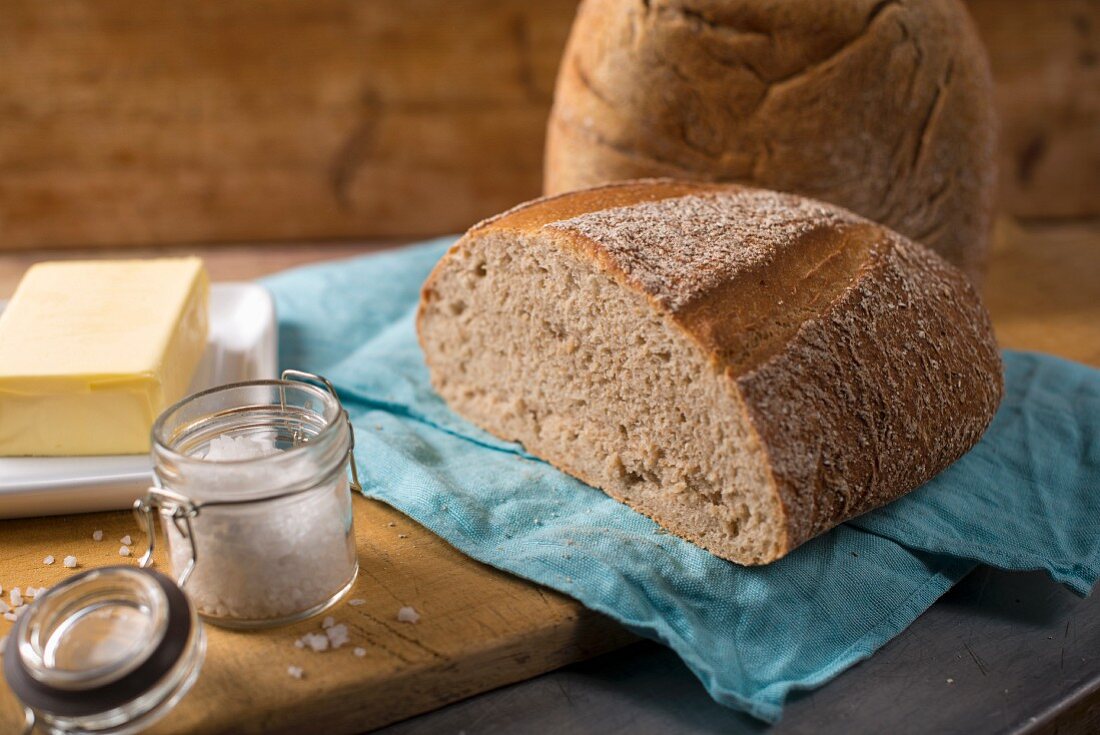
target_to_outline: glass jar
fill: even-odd
[[[93,733],[117,735],[140,732],[162,717],[185,695],[198,676],[205,653],[205,638],[202,626],[186,596],[169,578],[152,570],[115,566],[81,572],[47,591],[41,592],[9,633],[3,658],[5,679],[27,712],[27,733],[36,726],[50,733]]]
[[[338,601],[352,586],[358,571],[348,471],[358,489],[353,456],[353,435],[349,419],[329,382],[320,376],[287,370],[280,379],[226,385],[193,395],[165,410],[153,427],[153,457],[157,487],[135,506],[145,514],[150,543],[141,565],[151,564],[154,541],[154,516],[160,516],[173,572],[203,617],[216,625],[235,628],[269,627],[313,616]]]

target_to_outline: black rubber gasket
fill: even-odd
[[[84,690],[67,690],[46,685],[32,677],[18,655],[18,643],[24,627],[29,624],[29,616],[24,614],[9,635],[3,657],[3,672],[14,694],[26,705],[37,711],[64,717],[84,717],[109,711],[136,699],[151,690],[177,663],[183,654],[191,637],[192,619],[189,603],[181,589],[169,577],[150,569],[137,569],[127,566],[116,566],[90,570],[69,580],[74,583],[84,576],[114,569],[124,569],[147,574],[157,582],[166,595],[168,616],[165,633],[160,643],[146,661],[121,679],[96,688]]]

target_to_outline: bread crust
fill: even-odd
[[[474,226],[447,257],[472,239],[490,233],[544,234],[579,257],[591,260],[623,286],[637,292],[696,343],[745,409],[770,473],[772,487],[760,489],[778,496],[786,538],[775,559],[845,520],[896,499],[933,477],[977,442],[995,413],[1002,391],[1001,364],[989,319],[973,286],[963,274],[924,247],[839,207],[740,186],[667,180],[621,182],[530,202]],[[664,231],[640,229],[630,215],[641,212],[641,222],[673,212],[694,213],[693,205],[713,201],[744,219],[733,239],[742,243],[746,233],[764,234],[765,241],[751,257],[721,259],[716,280],[672,270],[692,282],[690,288],[657,279],[629,258],[655,247],[646,237],[665,237]],[[687,242],[657,257],[658,265],[696,256],[699,247],[714,250],[715,242]],[[446,257],[424,284],[424,300],[429,298]],[[570,472],[568,458],[545,458]],[[799,213],[809,216],[816,226],[802,226]],[[780,203],[779,213],[760,203]],[[765,338],[745,341],[748,332]],[[799,226],[785,226],[784,215]]]
[[[963,3],[953,0],[583,0],[561,63],[547,135],[543,190],[550,195],[616,180],[658,176],[741,183],[797,193],[845,207],[930,247],[976,280],[984,268],[996,190],[996,120],[988,59]]]

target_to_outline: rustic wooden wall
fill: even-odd
[[[577,0],[37,0],[5,0],[0,6],[0,248],[415,236],[462,230],[477,219],[539,193],[543,130],[557,63]],[[1009,212],[1032,217],[1100,215],[1100,79],[1097,65],[1100,0],[968,0],[991,46],[1004,122],[1004,205]]]
[[[1100,0],[967,0],[989,50],[997,86],[997,102],[1001,119],[1001,205],[1005,211],[1021,217],[1043,218],[1100,216]]]
[[[169,242],[339,238],[434,233],[464,229],[473,221],[538,193],[542,131],[552,95],[554,75],[576,0],[125,0],[6,0],[0,6],[0,248]]]

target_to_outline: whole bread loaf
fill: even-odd
[[[925,244],[976,278],[983,268],[995,194],[995,111],[987,56],[960,0],[583,0],[560,67],[545,157],[545,193],[553,194],[616,180],[656,176],[738,182],[801,194],[843,206]]]
[[[501,438],[519,441],[531,452],[656,520],[666,529],[727,559],[746,564],[767,563],[847,519],[893,500],[933,477],[977,442],[996,410],[1002,391],[1001,364],[987,314],[968,278],[926,248],[843,209],[797,196],[731,185],[652,180],[620,183],[534,201],[474,226],[442,259],[423,287],[417,326],[434,387],[455,411]]]

